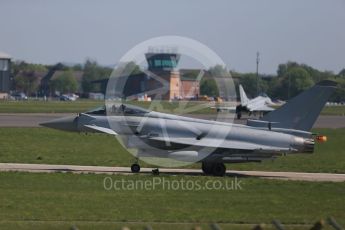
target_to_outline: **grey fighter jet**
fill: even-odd
[[[271,99],[265,94],[262,94],[252,99],[249,99],[246,94],[242,86],[243,85],[239,85],[240,100],[240,104],[236,106],[229,107],[227,106],[219,106],[211,107],[217,109],[218,112],[223,111],[235,112],[237,116],[237,119],[241,119],[242,115],[242,112],[248,112],[249,116],[254,113],[255,114],[257,113],[262,114],[273,111],[275,109],[271,106],[275,106],[278,104],[273,103]]]
[[[138,150],[136,158],[151,157],[163,157],[185,162],[201,162],[203,173],[218,176],[224,176],[226,171],[225,163],[258,162],[267,159],[271,159],[284,154],[305,153],[313,153],[315,140],[325,140],[324,136],[315,136],[310,130],[327,100],[336,87],[336,83],[329,81],[322,81],[294,98],[280,108],[265,115],[259,120],[248,120],[247,125],[242,125],[225,122],[198,119],[146,110],[132,105],[122,104],[115,104],[110,108],[105,107],[92,111],[82,113],[77,116],[58,119],[41,124],[43,126],[67,131],[86,132],[100,132],[120,137],[124,145],[128,148],[134,148]],[[136,163],[131,166],[132,172],[140,172],[140,165]]]
[[[241,117],[241,112],[244,111],[249,112],[249,114],[251,114],[257,112],[261,113],[265,113],[275,110],[272,106],[276,105],[266,94],[260,95],[252,99],[249,99],[246,94],[242,86],[243,85],[239,85],[240,96],[241,104],[236,107],[236,111],[237,117],[239,120]]]

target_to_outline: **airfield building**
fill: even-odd
[[[177,67],[181,54],[169,52],[148,52],[146,55],[146,59],[148,66],[148,71],[141,73],[128,76],[124,92],[124,96],[128,97],[129,96],[145,94],[149,97],[166,100],[187,99],[199,97],[200,91],[200,82],[194,78],[189,76],[184,76]]]
[[[10,92],[11,86],[11,58],[8,54],[1,52],[0,53],[0,97],[3,98],[7,97],[9,92]]]

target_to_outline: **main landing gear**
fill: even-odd
[[[131,169],[132,173],[139,173],[140,171],[140,165],[137,163],[135,163],[131,165]],[[153,175],[159,175],[159,169],[157,168],[158,169],[153,169],[152,172]]]
[[[203,162],[202,163],[202,171],[207,175],[220,176],[220,177],[225,175],[226,173],[226,168],[224,164],[223,163]]]
[[[206,162],[202,162],[202,171],[207,175],[219,176],[220,177],[224,176],[226,173],[226,168],[224,164],[222,163]],[[131,171],[134,173],[139,173],[140,171],[140,165],[137,163],[135,163],[131,165]],[[159,169],[153,169],[152,172],[153,175],[159,175]]]
[[[236,113],[237,117],[237,119],[241,119],[242,115],[241,112],[237,112],[239,113]]]
[[[137,163],[135,163],[131,165],[131,170],[133,173],[137,173],[140,172],[140,165]]]

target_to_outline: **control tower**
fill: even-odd
[[[169,91],[164,95],[162,95],[163,99],[171,100],[174,99],[181,99],[181,79],[179,70],[177,68],[178,63],[180,59],[180,55],[177,51],[177,49],[171,48],[156,48],[150,47],[148,53],[145,54],[148,65],[148,70],[168,82],[169,82]],[[155,84],[151,81],[149,88],[155,88]]]

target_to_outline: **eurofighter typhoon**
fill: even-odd
[[[315,141],[325,141],[326,137],[317,135],[310,132],[311,129],[327,100],[336,87],[336,83],[329,81],[322,81],[289,101],[281,107],[265,115],[259,120],[248,120],[246,125],[242,125],[226,122],[198,119],[146,110],[132,105],[115,103],[111,108],[104,107],[97,110],[81,113],[74,117],[68,117],[57,119],[40,124],[47,127],[61,130],[79,132],[98,132],[113,135],[119,138],[126,148],[137,149],[136,159],[141,159],[146,157],[163,158],[169,158],[184,162],[201,162],[203,172],[210,175],[219,176],[225,175],[226,171],[225,163],[259,162],[266,159],[271,159],[284,154],[313,153]],[[140,172],[140,167],[137,161],[131,167],[132,173]]]

